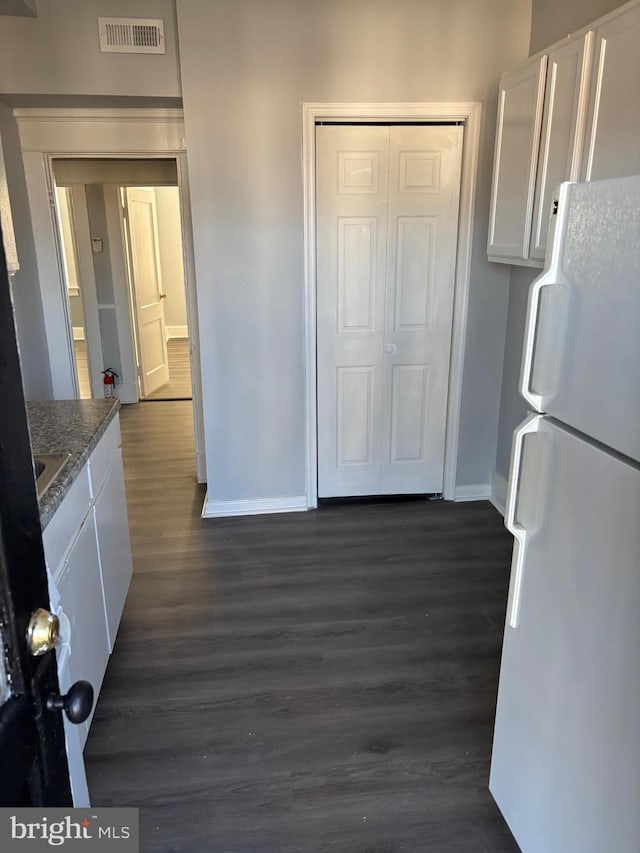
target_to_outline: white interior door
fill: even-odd
[[[160,270],[155,193],[152,189],[126,188],[125,193],[125,218],[128,240],[130,273],[131,277],[138,356],[140,369],[141,395],[147,396],[169,381],[169,373],[164,312],[164,297]]]
[[[316,175],[317,185],[318,492],[320,497],[358,495],[442,492],[444,453],[463,129],[458,126],[355,126],[318,126]]]

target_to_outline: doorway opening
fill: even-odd
[[[120,198],[123,215],[123,231],[128,275],[129,297],[137,367],[139,397],[142,402],[192,399],[192,383],[190,359],[189,330],[186,307],[180,203],[177,185],[153,187],[120,187]]]
[[[177,186],[180,203],[184,271],[193,401],[186,404],[192,410],[198,482],[206,482],[205,438],[193,235],[183,113],[179,109],[22,108],[14,110],[20,133],[30,132],[29,142],[23,146],[23,161],[31,215],[34,222],[34,240],[39,276],[39,286],[46,326],[46,344],[54,399],[69,399],[80,395],[55,187],[65,185],[61,171],[67,166],[85,172],[67,175],[76,239],[76,252],[79,268],[90,388],[93,398],[104,396],[102,369],[112,368],[121,375],[115,389],[123,404],[140,402],[135,344],[132,327],[119,186],[154,187]],[[87,207],[98,194],[100,230],[92,235]],[[95,270],[100,264],[111,267],[109,286],[96,288]],[[103,238],[101,251],[93,252],[92,236]]]
[[[66,289],[68,329],[72,341],[78,397],[85,398],[104,396],[104,370],[115,372],[115,391],[123,403],[193,399],[192,352],[185,269],[184,229],[175,160],[52,159],[59,236]]]

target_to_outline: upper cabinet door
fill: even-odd
[[[564,180],[578,180],[586,120],[587,108],[588,83],[593,49],[594,33],[590,31],[579,38],[571,40],[549,52],[543,115],[544,115],[538,164],[532,229],[529,257],[543,261],[545,256],[552,198],[555,186]]]
[[[541,56],[515,71],[503,75],[500,87],[488,247],[488,254],[506,259],[526,259],[528,254],[537,160],[542,116],[547,56]]]
[[[590,180],[625,176],[640,173],[640,95],[638,91],[640,80],[640,6],[635,5],[605,22],[597,28],[594,71],[591,87],[587,143],[581,174],[582,180]]]

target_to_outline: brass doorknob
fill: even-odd
[[[56,645],[59,637],[60,629],[59,621],[57,616],[44,609],[39,608],[31,615],[27,631],[27,642],[30,653],[35,656],[40,656],[53,649]]]

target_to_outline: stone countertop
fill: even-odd
[[[70,454],[68,461],[42,497],[40,504],[41,524],[43,531],[107,428],[119,410],[120,404],[118,399],[104,400],[75,400],[33,401],[26,403],[33,454],[66,452]]]

